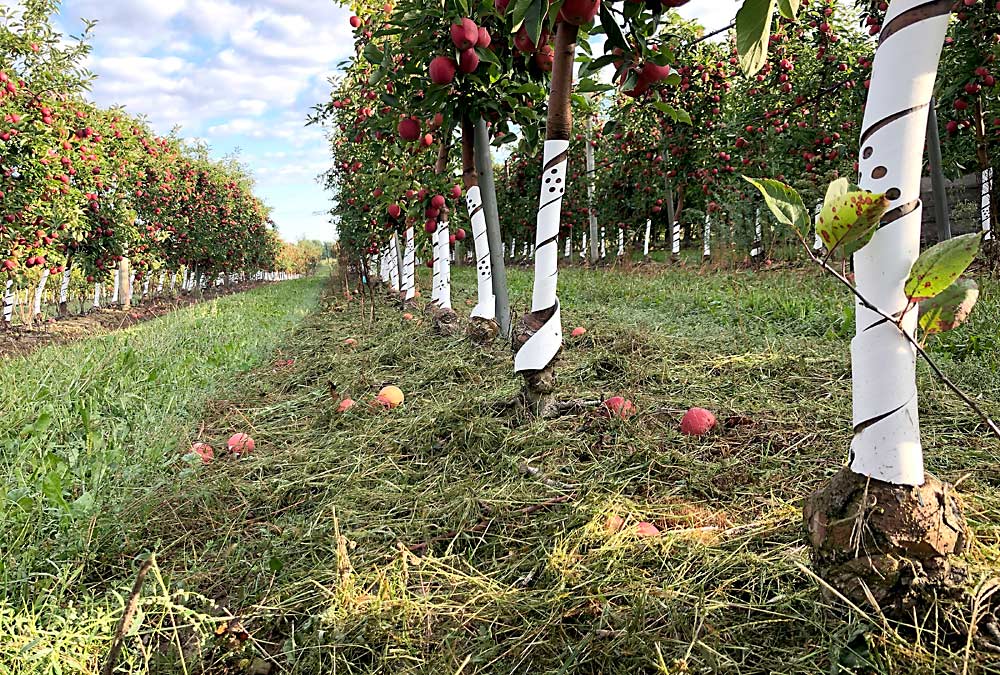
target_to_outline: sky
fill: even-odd
[[[335,74],[337,64],[351,55],[353,43],[348,10],[329,0],[64,0],[56,23],[65,34],[80,34],[83,18],[98,21],[91,42],[93,49],[87,67],[97,75],[91,95],[99,105],[124,105],[131,113],[146,115],[156,132],[165,134],[178,125],[184,137],[206,139],[217,158],[237,152],[256,178],[258,193],[273,210],[273,217],[283,238],[293,241],[302,238],[329,240],[335,238],[328,214],[332,198],[316,180],[329,164],[328,148],[321,128],[304,126],[310,108],[329,98],[328,78]],[[710,31],[733,20],[739,0],[693,0],[680,11],[686,18],[698,18]]]

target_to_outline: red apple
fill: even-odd
[[[445,56],[438,56],[431,61],[429,71],[431,81],[435,84],[444,85],[451,84],[455,77],[457,65],[453,59]]]
[[[706,434],[717,425],[717,420],[712,412],[703,408],[693,407],[686,412],[682,419],[680,429],[683,434],[699,436]]]
[[[463,18],[460,23],[453,24],[450,30],[451,38],[456,48],[461,51],[467,50],[475,46],[479,37],[479,29],[475,22],[468,18]]]

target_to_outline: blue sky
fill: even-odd
[[[237,151],[256,177],[258,194],[274,209],[274,218],[284,239],[293,240],[304,237],[328,240],[334,238],[327,214],[331,198],[315,180],[328,164],[328,153],[322,130],[304,126],[309,109],[329,96],[328,78],[335,73],[336,64],[353,53],[349,11],[329,0],[64,0],[58,22],[64,32],[78,34],[82,28],[81,17],[98,21],[91,43],[94,49],[87,67],[99,76],[91,93],[101,105],[122,104],[132,113],[146,115],[158,133],[167,133],[177,124],[184,136],[206,139],[217,157]],[[680,11],[689,18],[699,18],[709,29],[725,25],[735,15],[738,0],[693,0]]]

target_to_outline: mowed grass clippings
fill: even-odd
[[[100,544],[98,556],[112,569],[155,549],[162,583],[147,585],[148,620],[126,642],[126,659],[153,672],[245,672],[269,667],[291,673],[907,673],[960,672],[967,658],[973,671],[990,672],[990,654],[939,645],[932,634],[900,636],[880,628],[877,613],[844,611],[829,604],[801,566],[809,563],[801,526],[801,500],[844,463],[850,439],[849,340],[854,328],[850,302],[835,286],[807,271],[735,272],[661,268],[654,273],[568,270],[560,278],[566,334],[577,324],[589,329],[584,338],[568,340],[559,365],[559,398],[595,400],[619,393],[635,402],[640,414],[624,422],[584,413],[547,421],[526,419],[509,403],[520,389],[504,345],[478,350],[461,337],[441,338],[419,311],[409,323],[391,302],[380,300],[371,325],[358,302],[333,293],[282,349],[281,364],[258,370],[205,409],[204,426],[189,431],[219,448],[235,429],[248,429],[258,442],[253,457],[179,469],[151,493],[136,496],[118,511],[123,537]],[[922,418],[929,469],[962,485],[978,540],[973,561],[986,574],[999,563],[996,444],[922,367]],[[995,413],[999,355],[991,342],[1000,312],[995,283],[987,283],[974,321],[934,347],[944,366]],[[679,416],[692,404],[715,410],[721,428],[706,438],[679,435]],[[386,412],[369,404],[385,384],[399,385],[407,397],[401,408]],[[455,306],[462,315],[472,299],[473,269],[455,269]],[[510,274],[516,307],[526,306],[531,274],[515,268]],[[662,536],[641,539],[634,528],[641,520],[657,525]],[[609,533],[605,523],[612,514],[626,519],[623,530]],[[358,401],[346,414],[335,411],[344,396]],[[117,588],[124,593],[131,581],[122,571]]]
[[[0,361],[0,549],[0,673],[96,672],[97,654],[105,651],[123,602],[112,592],[126,593],[138,564],[121,553],[136,546],[153,550],[157,545],[131,539],[139,524],[122,520],[121,507],[156,491],[162,483],[184,482],[195,466],[181,455],[207,399],[233,393],[233,377],[268,360],[291,328],[315,306],[326,279],[318,277],[270,285],[188,307],[136,327],[67,345],[43,348],[26,357]]]

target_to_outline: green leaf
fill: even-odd
[[[629,48],[625,37],[620,26],[619,26],[609,8],[609,3],[602,3],[600,9],[600,17],[601,25],[607,37],[604,51],[608,52],[612,48],[617,47],[627,52]]]
[[[42,492],[50,501],[58,505],[64,509],[69,511],[69,507],[64,498],[62,480],[58,471],[48,471],[42,479]]]
[[[876,194],[865,191],[848,190],[849,184],[846,179],[841,179],[831,184],[821,212],[816,223],[816,230],[828,251],[827,258],[835,252],[848,257],[867,244],[873,235],[889,204],[883,193]]]
[[[946,290],[971,264],[979,250],[981,238],[980,234],[974,233],[957,237],[939,243],[922,253],[914,263],[904,287],[904,291],[910,302],[921,302],[934,297]]]
[[[375,65],[380,65],[383,59],[383,55],[381,51],[374,42],[370,42],[365,48],[363,54],[366,60]]]
[[[779,181],[771,179],[754,179],[743,175],[745,180],[756,187],[762,194],[768,207],[774,216],[780,223],[790,226],[800,234],[808,228],[809,220],[808,212],[799,194],[791,187]]]
[[[745,0],[736,17],[737,46],[741,67],[746,75],[754,75],[761,69],[766,61],[769,40],[771,29],[773,12],[776,0]]]
[[[586,78],[581,80],[578,84],[574,86],[574,90],[579,93],[590,93],[607,91],[613,89],[612,85],[607,85],[596,81],[590,78]]]
[[[675,108],[667,104],[660,101],[656,101],[652,103],[656,108],[670,117],[674,122],[678,122],[690,125],[692,124],[692,120],[688,112],[682,109]]]
[[[951,330],[963,324],[968,318],[979,296],[978,285],[971,279],[958,279],[946,289],[934,297],[919,304],[919,324],[926,336]]]
[[[781,14],[784,18],[793,21],[797,20],[797,15],[801,4],[801,0],[778,0],[778,7]]]

